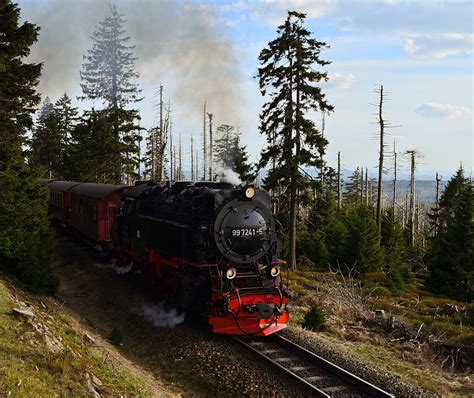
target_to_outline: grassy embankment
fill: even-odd
[[[344,281],[340,275],[336,277],[329,273],[323,273],[298,271],[290,274],[290,287],[294,293],[292,317],[292,324],[298,327],[303,321],[304,315],[312,305],[320,306],[328,316],[326,326],[316,333],[323,339],[336,343],[356,357],[394,373],[407,380],[418,384],[429,390],[438,392],[445,396],[471,396],[474,392],[474,379],[472,371],[466,366],[462,369],[456,369],[450,356],[438,351],[435,343],[457,344],[474,345],[474,329],[465,324],[465,315],[459,312],[451,316],[441,314],[446,303],[462,308],[465,304],[456,302],[445,297],[434,296],[423,290],[420,283],[413,284],[406,292],[399,294],[391,294],[385,289],[380,289],[382,295],[377,295],[377,290],[372,285],[361,289],[356,280],[348,278]],[[375,319],[375,309],[384,311],[383,319]],[[388,326],[393,318],[393,327]]]
[[[153,392],[149,384],[141,374],[116,358],[113,352],[113,348],[103,341],[99,342],[82,328],[79,322],[63,312],[60,304],[52,299],[44,298],[40,299],[26,294],[16,288],[12,282],[5,279],[0,275],[0,396],[27,397],[70,396],[78,397],[93,396],[95,391],[105,396],[151,396]],[[15,307],[32,310],[35,317],[29,317],[11,312]]]

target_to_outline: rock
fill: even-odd
[[[97,398],[101,398],[101,396],[95,388],[93,382],[91,375],[88,373],[85,374],[86,381],[86,385],[87,389],[90,393],[92,397]]]
[[[103,384],[100,379],[98,379],[95,375],[91,373],[90,375],[91,375],[92,382],[94,386],[100,389],[103,385]]]
[[[94,338],[87,333],[84,333],[84,337],[89,343],[96,344],[96,342]]]
[[[374,315],[375,319],[380,320],[382,320],[386,318],[386,316],[385,311],[381,309],[378,309],[374,311]]]
[[[52,352],[52,353],[57,354],[63,351],[64,347],[62,343],[53,336],[45,334],[44,336],[47,348]]]
[[[395,318],[392,314],[387,321],[387,325],[392,331],[395,327]]]
[[[26,308],[22,307],[24,308],[13,308],[12,311],[13,314],[22,316],[28,319],[33,319],[35,316],[34,310],[30,308]]]

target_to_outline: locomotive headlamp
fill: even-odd
[[[255,189],[252,187],[247,187],[245,190],[245,194],[246,198],[251,199],[255,194]]]
[[[231,267],[226,272],[226,278],[230,280],[233,280],[236,276],[237,272],[235,268]]]
[[[270,272],[270,275],[275,278],[280,275],[281,269],[280,271],[280,267],[276,266],[272,267],[272,268]]]

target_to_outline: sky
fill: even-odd
[[[203,102],[214,116],[214,125],[229,124],[238,126],[253,161],[257,160],[266,139],[258,132],[259,116],[265,98],[260,95],[257,78],[259,52],[276,36],[276,29],[285,19],[288,9],[307,13],[306,25],[317,40],[326,42],[330,46],[320,56],[331,63],[320,70],[329,72],[329,82],[320,84],[335,112],[326,117],[325,135],[329,142],[326,159],[330,166],[336,167],[336,154],[340,151],[344,170],[354,170],[356,166],[367,167],[374,176],[378,162],[378,149],[376,115],[377,90],[382,84],[388,96],[383,113],[391,127],[386,142],[391,148],[395,140],[401,174],[408,173],[409,163],[404,151],[415,149],[419,152],[417,175],[422,178],[433,178],[437,170],[447,179],[462,163],[468,175],[472,173],[474,164],[473,113],[473,24],[474,6],[471,1],[332,0],[241,1],[172,1],[118,0],[114,3],[126,19],[125,29],[138,59],[136,64],[143,100],[137,104],[141,114],[141,126],[149,128],[157,124],[156,93],[160,84],[164,85],[164,98],[171,103],[175,143],[181,138],[188,158],[188,143],[192,134],[198,142],[201,138]],[[74,99],[74,104],[82,109],[101,105],[75,100],[81,95],[79,74],[83,56],[92,45],[91,36],[97,23],[109,13],[109,0],[17,0],[22,12],[22,18],[41,27],[39,39],[32,49],[30,60],[44,63],[39,89],[43,96],[55,101],[65,92]],[[312,115],[316,124],[321,125],[321,115]],[[387,157],[386,165],[389,170],[392,160]]]

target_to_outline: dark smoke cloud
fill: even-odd
[[[136,46],[134,53],[139,59],[137,63],[142,88],[164,84],[167,96],[171,98],[173,107],[180,114],[190,116],[199,120],[203,102],[207,100],[210,109],[222,120],[237,121],[243,80],[239,72],[237,59],[232,41],[225,37],[213,17],[212,8],[191,6],[177,1],[117,1],[117,7],[127,20],[125,28],[131,44]],[[39,40],[32,50],[31,59],[37,62],[45,62],[39,89],[41,93],[55,99],[65,92],[74,95],[80,94],[79,73],[83,56],[92,44],[90,37],[97,23],[109,13],[108,0],[55,0],[45,1],[19,0],[23,19],[36,23],[41,28]],[[143,101],[153,101],[150,97]]]

